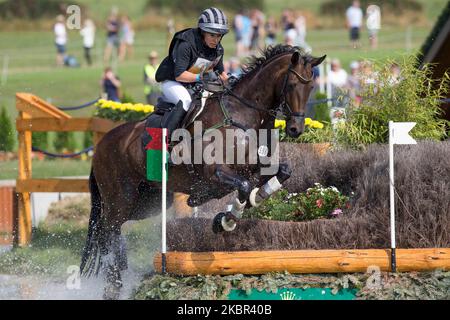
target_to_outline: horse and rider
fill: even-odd
[[[304,132],[306,104],[313,86],[313,68],[324,60],[325,56],[317,58],[303,52],[295,47],[281,45],[266,48],[261,57],[253,57],[246,66],[240,78],[230,85],[231,79],[224,73],[222,38],[229,31],[227,18],[223,12],[216,8],[208,8],[201,13],[196,28],[186,29],[176,33],[170,45],[168,56],[164,59],[157,71],[156,80],[161,83],[164,103],[158,104],[155,112],[146,119],[123,124],[108,132],[96,146],[89,181],[91,197],[91,212],[87,237],[80,268],[83,275],[97,275],[101,270],[106,276],[105,298],[118,299],[122,282],[120,272],[127,269],[127,254],[121,227],[126,221],[142,219],[159,213],[161,198],[161,182],[147,181],[146,172],[145,132],[149,122],[168,129],[170,134],[181,125],[188,112],[194,107],[193,99],[190,92],[198,90],[199,85],[207,89],[210,83],[222,85],[223,90],[217,91],[206,100],[203,109],[196,118],[204,127],[213,128],[225,137],[226,130],[250,130],[273,129],[275,118],[283,117],[286,121],[286,134],[291,137],[297,137]],[[175,192],[189,194],[189,206],[197,206],[212,199],[219,199],[237,190],[237,196],[224,212],[217,214],[212,224],[214,232],[230,231],[234,230],[245,208],[258,205],[281,187],[282,183],[290,177],[291,171],[288,164],[280,161],[275,172],[255,178],[262,163],[253,164],[229,163],[223,159],[217,163],[203,163],[190,166],[184,164],[174,165],[170,168],[167,189],[169,197]],[[247,140],[239,141],[234,138],[224,145],[231,145],[236,150],[244,145],[246,151],[250,148]],[[184,121],[186,130],[194,131],[194,123]],[[208,141],[200,141],[205,148]],[[162,108],[164,104],[171,106],[166,109]]]

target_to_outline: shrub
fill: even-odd
[[[74,151],[76,148],[76,144],[73,132],[57,132],[56,135],[54,142],[54,149],[58,152],[70,151]]]
[[[14,147],[14,132],[12,124],[10,119],[6,111],[6,109],[4,106],[1,108],[0,117],[0,151],[12,151]]]
[[[87,132],[85,132],[83,138],[83,148],[87,148],[93,145],[93,132],[89,131]]]
[[[319,103],[314,106],[314,119],[321,122],[326,122],[330,123],[331,122],[330,113],[330,107],[329,109],[327,102],[322,102],[324,103]],[[318,100],[322,100],[327,99],[327,95],[318,91],[315,95],[315,99]]]
[[[164,8],[168,8],[173,11],[180,12],[189,12],[198,14],[206,8],[213,6],[226,9],[237,11],[243,8],[254,9],[252,8],[264,9],[264,0],[239,0],[229,1],[207,0],[149,0],[147,3],[147,7],[150,7],[159,9]]]
[[[446,138],[446,126],[449,122],[441,118],[440,100],[444,98],[450,87],[450,77],[446,73],[435,88],[435,82],[432,78],[432,68],[429,64],[420,69],[415,68],[416,58],[410,56],[400,63],[401,73],[399,81],[395,82],[391,77],[389,67],[393,63],[389,61],[384,64],[375,64],[373,76],[376,84],[363,86],[361,92],[362,101],[359,107],[350,106],[347,115],[346,121],[336,125],[336,141],[342,145],[354,148],[360,148],[371,143],[388,143],[388,121],[403,122],[417,122],[416,126],[411,131],[412,136],[417,139],[424,139],[441,140]]]
[[[32,146],[35,147],[40,148],[38,149],[44,150],[48,148],[48,132],[33,132],[32,137]]]

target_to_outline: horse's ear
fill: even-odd
[[[296,66],[298,64],[300,57],[300,53],[297,51],[295,51],[292,56],[291,60],[291,64],[294,66]]]
[[[314,57],[311,61],[312,66],[314,67],[320,64],[325,60],[326,56],[326,55],[323,56],[318,58]]]

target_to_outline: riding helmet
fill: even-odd
[[[224,35],[229,32],[228,21],[226,16],[223,11],[214,7],[212,7],[203,11],[200,16],[198,22],[198,27],[205,32],[217,34]]]

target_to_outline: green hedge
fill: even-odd
[[[5,18],[16,18],[29,19],[33,20],[45,17],[55,17],[59,14],[65,14],[65,8],[70,5],[77,5],[81,7],[83,12],[83,7],[73,1],[66,1],[44,0],[7,0],[0,2],[0,17]]]
[[[397,14],[400,14],[406,11],[410,11],[423,12],[423,5],[415,0],[360,0],[361,7],[364,11],[367,6],[371,4],[375,4],[379,6],[385,12],[389,12]],[[353,0],[332,0],[323,3],[320,7],[321,14],[330,15],[337,15],[342,16],[345,12],[348,7],[352,5]]]
[[[155,8],[159,9],[164,8],[168,8],[173,11],[180,12],[190,12],[199,13],[203,10],[209,7],[215,7],[223,9],[227,9],[237,11],[244,8],[251,9],[255,8],[260,9],[264,9],[264,0],[235,0],[231,1],[209,0],[148,0],[147,7]]]

